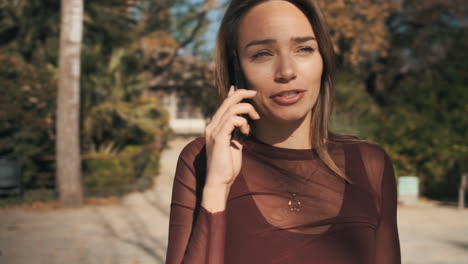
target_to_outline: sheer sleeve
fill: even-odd
[[[368,175],[378,198],[377,202],[380,212],[379,221],[376,233],[376,258],[375,263],[384,264],[401,264],[401,257],[399,239],[397,224],[397,194],[396,181],[392,161],[382,148],[375,145],[370,144],[361,149],[364,163]]]
[[[210,213],[200,205],[202,189],[206,172],[205,166],[206,162],[203,138],[198,138],[185,147],[179,157],[175,174],[172,197],[169,230],[168,246],[166,260],[166,264],[193,263],[224,263],[224,244],[226,229],[225,224],[226,222],[225,211],[214,213]]]

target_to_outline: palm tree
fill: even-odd
[[[76,207],[82,205],[83,197],[83,190],[81,176],[80,137],[79,125],[80,121],[80,66],[81,62],[80,58],[80,54],[82,40],[83,14],[83,0],[61,0],[62,9],[61,16],[60,48],[59,63],[59,73],[57,107],[56,147],[57,167],[56,169],[57,183],[61,205],[65,207]]]

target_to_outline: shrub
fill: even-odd
[[[87,158],[83,160],[83,182],[86,196],[97,196],[120,195],[132,191],[142,190],[151,186],[153,177],[159,174],[159,164],[160,150],[147,150],[138,146],[128,146],[118,154],[113,154],[102,151],[87,155]]]
[[[56,86],[52,79],[52,75],[47,69],[47,67],[38,67],[24,62],[20,57],[12,55],[0,55],[0,86],[2,90],[2,96],[0,96],[0,155],[5,156],[10,156],[18,158],[22,165],[22,174],[23,183],[28,186],[37,186],[40,184],[36,176],[45,171],[52,169],[49,163],[43,160],[43,157],[54,153],[54,117]]]

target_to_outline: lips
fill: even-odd
[[[270,97],[271,98],[277,103],[283,105],[289,105],[293,104],[297,102],[303,97],[305,90],[302,90],[296,89],[294,90],[288,90],[277,93]]]

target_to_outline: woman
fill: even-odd
[[[396,185],[391,161],[382,148],[355,138],[334,134],[327,129],[333,102],[333,49],[323,17],[313,1],[287,1],[235,0],[230,3],[221,25],[216,46],[217,84],[222,103],[206,128],[204,138],[198,138],[186,146],[180,155],[176,171],[171,208],[167,263],[341,263],[377,264],[401,263],[396,217]],[[241,87],[232,87],[236,81]]]

